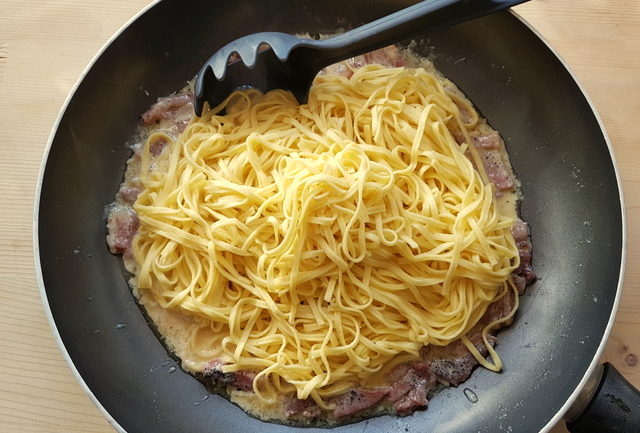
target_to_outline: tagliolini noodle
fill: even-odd
[[[519,263],[518,251],[510,230],[514,220],[498,213],[492,189],[472,146],[458,144],[449,130],[459,131],[471,143],[467,131],[478,118],[461,120],[459,110],[436,78],[422,69],[368,67],[359,68],[350,79],[331,74],[317,77],[307,103],[299,106],[291,94],[277,89],[264,95],[255,90],[237,91],[218,107],[193,120],[177,140],[158,132],[148,138],[142,156],[141,182],[144,188],[134,206],[141,225],[132,245],[137,265],[134,283],[140,291],[148,291],[160,306],[194,316],[189,345],[194,353],[224,361],[223,372],[247,370],[258,372],[252,388],[265,405],[285,394],[314,399],[323,409],[331,408],[330,398],[366,383],[371,376],[407,359],[417,359],[423,345],[446,345],[460,338],[485,367],[500,370],[500,360],[486,340],[488,325],[483,334],[493,362],[484,358],[464,336],[485,313],[487,306],[510,290],[510,275]],[[166,150],[155,158],[151,144],[160,137],[170,142]],[[476,159],[475,168],[465,153]]]

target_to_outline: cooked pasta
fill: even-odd
[[[372,65],[357,70],[350,79],[330,74],[317,77],[307,103],[299,106],[291,94],[277,89],[264,95],[256,90],[235,91],[222,105],[193,120],[177,139],[157,131],[148,138],[142,151],[140,179],[144,188],[133,205],[141,224],[132,246],[137,265],[134,282],[138,290],[147,292],[161,307],[193,316],[189,349],[205,358],[222,360],[224,372],[256,371],[253,390],[266,405],[284,394],[313,399],[323,409],[331,409],[331,398],[366,383],[373,375],[402,360],[418,358],[423,345],[445,345],[461,339],[485,367],[500,369],[499,357],[490,349],[492,364],[464,337],[485,313],[487,306],[510,290],[510,276],[520,261],[511,230],[513,219],[498,212],[492,184],[488,182],[469,139],[467,120],[436,78],[421,68],[384,68]],[[152,145],[159,139],[169,143],[165,151],[156,156]],[[464,135],[466,143],[458,144],[450,131]]]

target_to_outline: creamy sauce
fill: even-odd
[[[164,339],[165,344],[181,361],[183,370],[193,373],[202,373],[208,361],[216,357],[215,353],[198,354],[193,351],[190,342],[191,330],[196,324],[196,318],[186,314],[181,314],[171,309],[165,309],[154,299],[148,291],[137,291],[134,278],[131,282],[134,294],[142,305]],[[230,400],[256,417],[267,420],[277,420],[287,422],[287,417],[284,410],[284,397],[270,405],[263,404],[252,392],[238,390],[228,385],[227,392]],[[496,194],[496,202],[501,214],[517,220],[517,205],[519,198],[519,185],[513,173],[504,144],[500,139],[499,154],[516,185],[515,192],[507,191]],[[404,54],[408,60],[408,66],[415,67],[421,67],[441,78],[442,82],[445,87],[457,89],[454,84],[442,76],[429,61],[415,56],[411,51],[405,51]],[[140,165],[136,152],[128,163],[125,179],[125,183],[137,184]],[[143,136],[153,131],[164,130],[172,134],[177,133],[171,125],[161,122],[157,127],[153,127],[143,132]],[[494,132],[481,117],[474,132],[484,135]],[[133,272],[135,268],[135,263],[125,261],[125,265],[129,271]],[[382,385],[382,375],[377,375],[379,380],[370,382],[374,385]],[[385,407],[379,405],[373,408],[374,412],[386,411]],[[139,150],[140,145],[133,146],[134,153]]]

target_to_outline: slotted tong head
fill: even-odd
[[[200,117],[206,101],[213,108],[220,103],[232,92],[240,87],[249,86],[257,88],[264,92],[273,89],[289,89],[300,103],[306,102],[311,83],[321,69],[336,62],[412,38],[426,31],[453,25],[517,5],[528,0],[426,0],[357,28],[324,40],[316,40],[278,32],[264,32],[247,35],[235,40],[218,50],[204,65],[196,75],[194,112]],[[241,60],[228,61],[235,52]],[[271,49],[262,49],[265,44]]]

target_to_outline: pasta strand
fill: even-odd
[[[300,400],[311,396],[322,408],[329,408],[328,400],[402,360],[416,359],[424,345],[445,345],[460,339],[484,365],[497,371],[501,364],[495,351],[488,349],[494,363],[487,362],[464,335],[478,322],[490,304],[510,290],[509,277],[519,263],[518,251],[510,230],[513,220],[500,214],[494,202],[493,186],[487,182],[482,167],[466,158],[467,143],[458,144],[447,127],[452,121],[468,137],[466,126],[477,123],[477,116],[461,118],[459,108],[434,77],[422,69],[386,69],[372,65],[356,70],[350,80],[328,74],[317,77],[306,104],[299,106],[291,94],[278,89],[263,95],[254,89],[235,92],[220,106],[191,121],[183,133],[158,156],[151,155],[147,144],[142,157],[141,181],[144,187],[134,206],[141,223],[132,248],[138,264],[134,282],[164,307],[196,317],[190,347],[224,363],[223,371],[255,370],[254,392],[265,403],[274,402],[280,392],[294,392]]]

